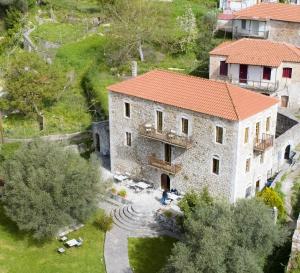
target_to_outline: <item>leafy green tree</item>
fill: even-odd
[[[140,0],[116,0],[112,1],[100,1],[103,9],[107,11],[107,15],[112,20],[111,28],[108,34],[110,42],[107,48],[107,54],[113,65],[114,64],[121,64],[139,55],[140,60],[144,61],[145,58],[144,53],[144,46],[149,44],[160,43],[166,37],[163,31],[165,28],[165,22],[168,14],[168,10],[163,8],[154,1]]]
[[[16,152],[3,163],[3,171],[5,182],[3,202],[6,214],[17,224],[20,230],[31,232],[36,239],[46,239],[55,235],[60,228],[78,222],[83,222],[87,220],[95,210],[97,205],[98,193],[101,193],[99,171],[94,158],[89,162],[84,159],[77,153],[73,151],[65,149],[57,144],[37,141],[31,143],[25,144]]]
[[[287,235],[279,225],[275,225],[271,213],[270,208],[257,199],[245,200],[238,201],[234,206],[224,201],[220,201],[214,200],[212,203],[206,196],[204,200],[195,200],[194,194],[191,203],[192,207],[185,216],[184,224],[185,236],[183,242],[177,243],[173,250],[166,266],[162,271],[164,273],[190,273],[203,272],[226,273],[262,273],[264,264],[268,255],[270,255],[274,247],[283,243],[283,238]]]
[[[39,121],[41,130],[44,130],[44,122],[43,109],[50,106],[57,101],[64,88],[64,84],[65,80],[63,76],[64,74],[59,67],[45,63],[39,56],[33,53],[23,52],[22,53],[16,54],[11,61],[6,74],[5,78],[7,93],[4,100],[8,108],[13,110],[17,110],[26,115],[33,115],[37,117]]]
[[[195,51],[196,57],[199,63],[198,67],[193,74],[198,75],[204,77],[208,77],[209,73],[209,53],[217,44],[215,37],[216,26],[217,22],[217,12],[213,11],[210,11],[198,20],[198,24],[199,32],[198,38],[196,41]]]

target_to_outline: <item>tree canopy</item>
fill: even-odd
[[[166,34],[162,31],[166,29],[164,25],[166,21],[168,10],[164,9],[154,1],[138,0],[118,0],[108,1],[100,0],[100,5],[107,11],[107,15],[111,18],[112,24],[109,33],[110,42],[107,48],[109,57],[114,64],[122,63],[136,57],[134,56],[139,56],[140,60],[144,61],[145,58],[144,53],[144,45],[151,43],[158,43],[162,41]]]
[[[185,215],[184,225],[185,233],[185,239],[181,242],[177,243],[174,248],[166,266],[162,272],[165,273],[193,273],[200,272],[229,273],[262,273],[264,264],[266,259],[272,252],[274,248],[282,243],[286,233],[279,225],[275,225],[269,208],[257,199],[243,200],[238,201],[235,205],[231,205],[227,202],[213,201],[205,193],[203,201],[195,200],[195,194],[190,196],[189,200],[185,200],[181,205],[185,204],[186,210],[188,202],[193,206]]]
[[[5,182],[3,201],[4,208],[6,213],[18,226],[20,230],[31,232],[36,239],[43,239],[51,237],[57,233],[60,228],[78,222],[84,222],[95,211],[97,203],[98,195],[101,191],[100,183],[99,170],[95,161],[87,161],[81,157],[78,153],[63,148],[57,144],[38,141],[25,144],[4,162],[2,167],[2,171]]]
[[[7,94],[4,98],[3,102],[9,110],[19,111],[26,115],[36,115],[39,117],[43,116],[42,110],[45,108],[50,106],[58,100],[60,94],[62,93],[65,79],[59,68],[54,65],[49,65],[36,54],[27,52],[22,52],[13,56],[8,67],[5,79],[6,79],[6,88]]]

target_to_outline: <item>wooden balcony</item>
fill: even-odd
[[[257,81],[245,79],[234,78],[227,76],[218,76],[218,79],[224,81],[228,82],[232,84],[237,85],[241,87],[245,88],[264,93],[270,93],[270,94],[276,91],[279,87],[279,81],[272,82],[272,81],[263,80]]]
[[[168,173],[171,174],[175,175],[180,172],[182,168],[181,165],[177,164],[172,164],[163,160],[157,159],[155,155],[153,155],[148,157],[148,163],[150,166]]]
[[[269,148],[273,146],[274,136],[267,134],[263,134],[261,139],[254,138],[254,152],[262,153],[266,151]]]
[[[159,132],[153,127],[149,124],[144,124],[139,127],[139,134],[146,138],[155,140],[175,146],[186,149],[188,149],[192,147],[192,142],[190,138],[186,136],[181,136],[172,131],[166,132],[167,131]]]

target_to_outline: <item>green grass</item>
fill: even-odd
[[[0,209],[0,272],[3,273],[86,273],[105,273],[105,269],[103,259],[103,251],[104,233],[95,227],[92,221],[86,224],[85,227],[68,235],[71,238],[83,237],[84,241],[82,247],[67,249],[66,254],[58,254],[56,251],[57,248],[62,246],[62,243],[56,240],[47,243],[41,244],[36,243],[27,235],[18,231],[15,225],[3,215],[3,210]]]
[[[128,246],[130,265],[134,273],[157,273],[165,265],[170,254],[172,249],[173,245],[177,240],[169,237],[160,237],[156,238],[128,238]]]
[[[53,42],[55,43],[64,44],[68,43],[73,42],[80,38],[84,35],[85,28],[83,24],[79,24],[57,23],[44,23],[46,24],[39,25],[34,32],[31,33],[31,36],[35,42],[39,42],[40,40]]]

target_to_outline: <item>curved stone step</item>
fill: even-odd
[[[118,227],[128,231],[135,232],[140,232],[144,233],[151,232],[149,233],[156,232],[160,232],[164,230],[166,230],[161,226],[155,222],[154,218],[148,215],[148,221],[146,221],[146,223],[144,218],[141,219],[140,216],[133,217],[130,213],[126,214],[124,212],[128,211],[128,206],[123,206],[123,207],[113,210],[112,214],[114,222]]]
[[[145,224],[150,222],[154,220],[153,216],[151,215],[142,215],[136,216],[138,215],[133,216],[130,212],[129,209],[130,211],[129,207],[123,207],[122,211],[121,209],[120,212],[121,216],[130,222],[134,222],[145,223]]]

